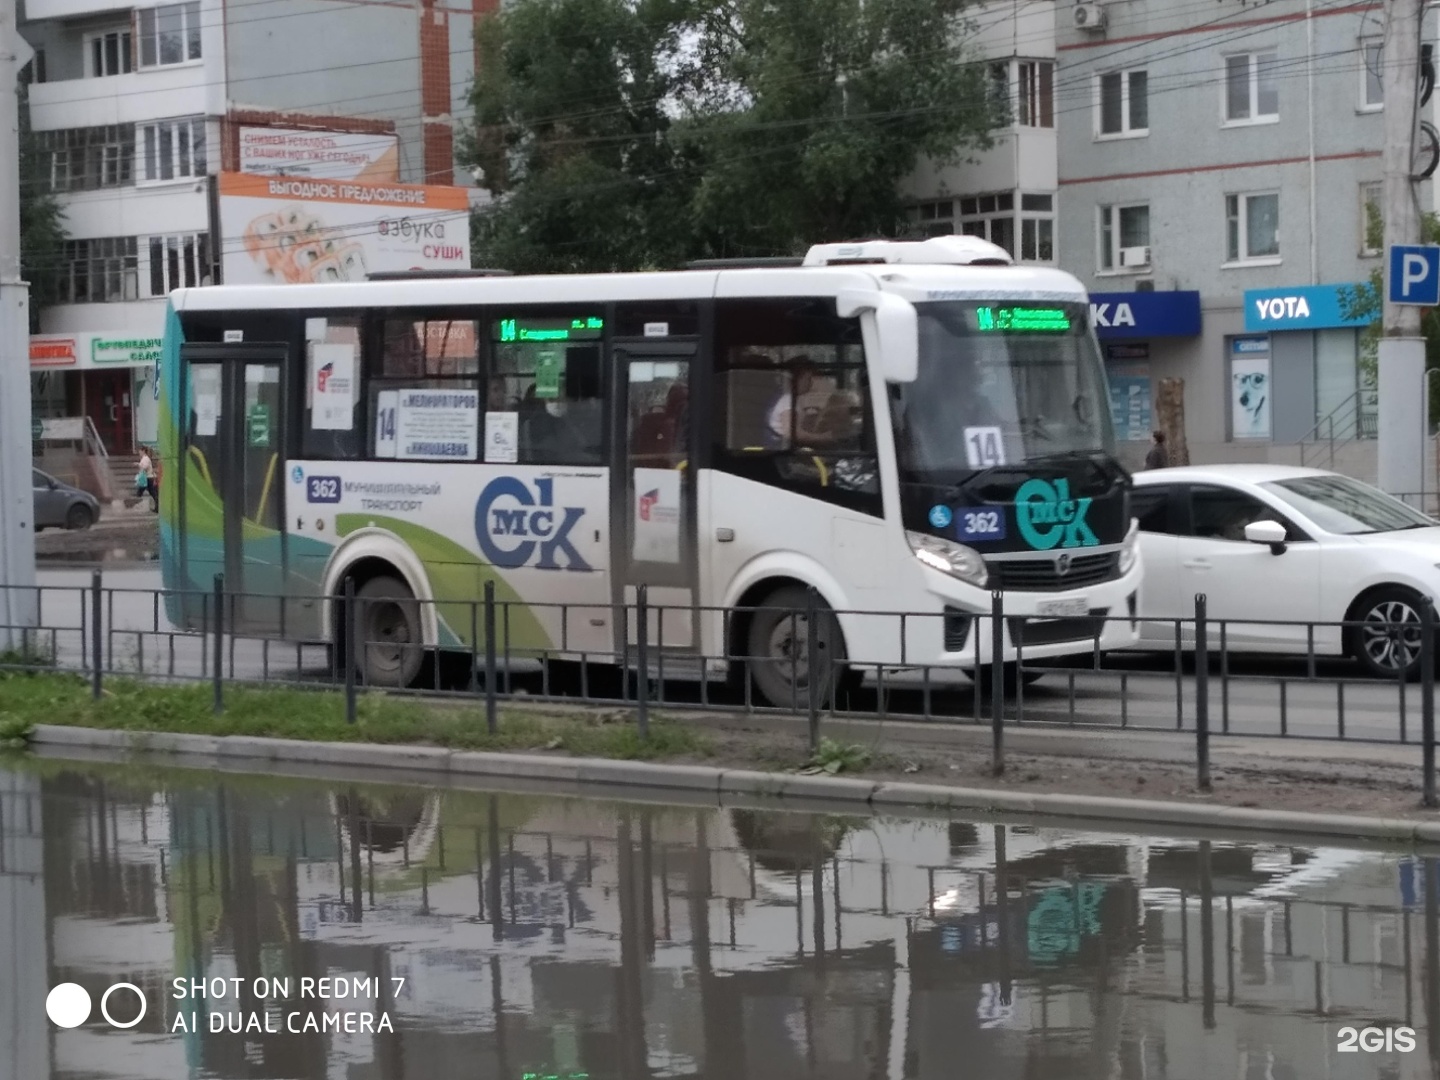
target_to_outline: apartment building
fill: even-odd
[[[1057,5],[1058,259],[1093,291],[1121,435],[1143,449],[1156,381],[1169,375],[1184,378],[1187,431],[1192,461],[1297,460],[1297,444],[1335,438],[1363,451],[1346,464],[1353,473],[1373,479],[1374,400],[1360,361],[1359,326],[1344,302],[1347,288],[1367,279],[1381,252],[1367,237],[1367,215],[1378,208],[1383,167],[1382,11],[1379,5],[1287,0],[1152,4],[1111,0],[1097,4]]]
[[[155,438],[157,365],[166,295],[173,289],[221,280],[229,259],[245,257],[242,231],[223,210],[232,195],[266,194],[233,178],[258,174],[447,188],[455,183],[454,118],[463,112],[474,69],[474,17],[495,6],[493,0],[423,0],[413,5],[369,3],[339,5],[321,0],[199,0],[143,5],[117,0],[20,0],[20,31],[36,51],[29,94],[31,123],[44,152],[47,185],[62,201],[67,237],[61,274],[61,302],[39,313],[41,331],[31,343],[33,409],[48,438],[69,438],[87,417],[110,454],[122,456]],[[361,216],[332,213],[328,228],[371,234],[387,212],[379,205]],[[468,264],[468,241],[444,257]],[[282,210],[308,214],[311,208],[288,199]],[[463,192],[450,209],[468,206]]]
[[[945,164],[924,160],[902,184],[916,232],[926,236],[957,234],[977,236],[1002,246],[1022,261],[1054,265],[1056,260],[1057,123],[1055,85],[1056,69],[1055,0],[990,0],[970,10],[963,43],[983,56],[991,95],[1005,105],[1011,122],[994,133],[994,146],[963,162]]]

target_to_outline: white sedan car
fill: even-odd
[[[1440,600],[1440,523],[1368,484],[1330,472],[1286,466],[1237,464],[1158,469],[1137,474],[1132,498],[1145,574],[1140,596],[1141,648],[1175,648],[1176,620],[1193,620],[1196,594],[1206,594],[1210,649],[1219,648],[1219,620],[1226,621],[1226,646],[1230,651],[1306,654],[1312,640],[1316,655],[1355,657],[1372,675],[1411,678],[1419,672],[1421,597]],[[1193,626],[1182,624],[1182,645],[1193,644]],[[1250,620],[1276,620],[1290,625],[1264,624]],[[1361,624],[1341,630],[1342,621]]]

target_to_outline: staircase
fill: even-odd
[[[112,495],[114,499],[122,501],[135,498],[135,478],[139,468],[139,454],[112,454],[108,459]]]

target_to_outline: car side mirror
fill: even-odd
[[[1266,520],[1253,522],[1246,525],[1244,529],[1245,540],[1252,543],[1267,545],[1271,548],[1272,553],[1278,555],[1285,551],[1286,533],[1284,525],[1278,522]]]

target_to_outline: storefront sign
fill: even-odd
[[[1353,285],[1317,285],[1263,290],[1248,290],[1244,295],[1245,329],[1251,333],[1284,330],[1308,330],[1362,326],[1368,323],[1368,318],[1346,318],[1341,300],[1342,291],[1359,288]]]
[[[1233,355],[1269,354],[1269,337],[1250,337],[1248,338],[1234,338],[1231,342],[1231,351]]]
[[[1102,339],[1117,338],[1194,337],[1201,333],[1200,295],[1198,291],[1170,291],[1160,292],[1091,293],[1091,318],[1097,334]]]
[[[159,362],[162,339],[158,337],[110,338],[97,336],[91,339],[90,348],[91,363],[98,365],[147,366]]]
[[[40,367],[68,366],[77,364],[77,342],[75,338],[51,338],[31,337],[29,345],[29,360],[31,368]]]
[[[1150,351],[1148,343],[1129,344],[1121,344],[1113,343],[1106,346],[1105,351],[1107,360],[1148,360],[1150,356]]]

